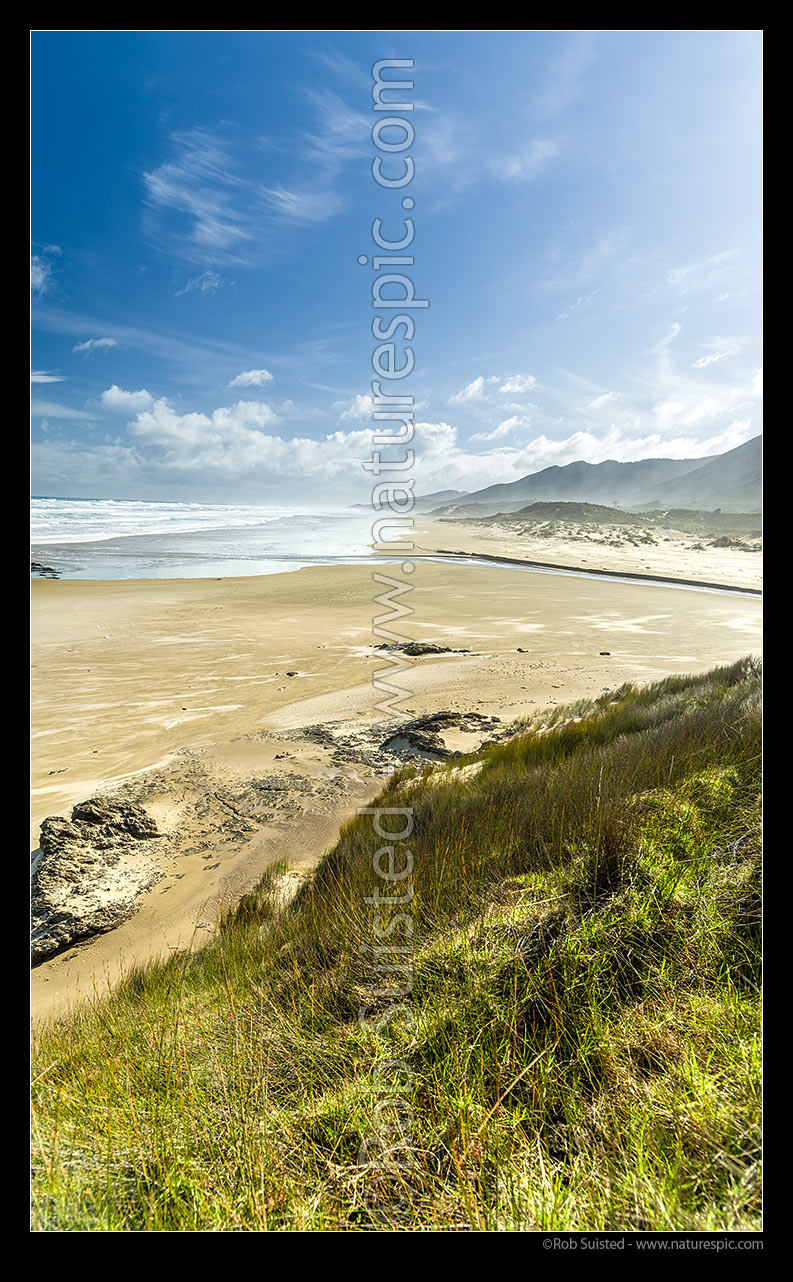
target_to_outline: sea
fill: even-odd
[[[38,496],[31,503],[31,559],[55,571],[60,578],[94,580],[160,578],[196,578],[253,576],[297,570],[305,566],[365,562],[371,558],[373,512],[327,508],[301,511],[291,507],[106,499],[84,499]]]
[[[243,577],[295,571],[305,566],[366,563],[373,560],[372,529],[376,514],[370,509],[322,509],[300,510],[291,507],[106,499],[78,499],[38,496],[31,501],[31,559],[65,579],[97,580]],[[470,565],[500,564],[524,573],[613,580],[735,595],[756,595],[748,590],[633,575],[562,568],[473,556],[461,556],[461,562]],[[403,557],[379,554],[376,562],[401,561]],[[447,561],[449,554],[428,558]]]

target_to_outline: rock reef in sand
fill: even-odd
[[[40,843],[41,857],[32,882],[32,961],[38,962],[78,940],[113,929],[135,913],[138,897],[162,877],[153,860],[153,844],[161,835],[155,823],[139,805],[94,798],[73,807],[70,820],[54,816],[42,822]]]

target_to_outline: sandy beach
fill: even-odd
[[[588,527],[585,534],[573,539],[570,530],[542,535],[528,531],[519,534],[511,521],[474,522],[461,520],[434,520],[426,518],[417,522],[417,545],[426,553],[437,549],[483,555],[491,555],[614,573],[645,574],[651,577],[670,578],[756,590],[762,585],[762,557],[759,550],[751,551],[739,546],[718,547],[698,534],[666,529],[649,531],[649,542],[641,540],[642,528]]]
[[[389,672],[372,632],[372,617],[383,613],[372,572],[389,573],[382,564],[315,567],[265,578],[91,582],[37,580],[32,583],[33,675],[33,797],[31,849],[36,850],[40,822],[48,815],[67,815],[74,804],[108,789],[143,805],[168,837],[157,884],[142,898],[139,911],[120,927],[58,954],[33,970],[33,1013],[39,1017],[99,990],[138,961],[190,943],[212,926],[218,910],[254,887],[266,865],[285,859],[291,867],[311,866],[332,843],[341,822],[376,795],[393,762],[377,753],[389,717],[377,707],[384,696],[372,687],[373,672]],[[414,613],[391,625],[407,637],[466,651],[404,660],[407,669],[389,678],[409,693],[397,706],[404,715],[418,716],[443,710],[509,720],[631,681],[649,681],[674,672],[695,672],[760,649],[760,602],[746,596],[418,559],[404,601]],[[459,530],[427,525],[418,540],[427,554],[442,546],[464,549]],[[472,748],[487,735],[461,734],[453,747]]]

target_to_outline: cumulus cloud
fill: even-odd
[[[494,376],[489,377],[479,376],[453,396],[449,398],[449,404],[463,405],[482,401],[488,388],[494,384],[498,383],[498,379]]]
[[[304,495],[314,489],[314,500],[328,501],[327,485],[339,486],[344,494],[360,493],[367,483],[362,464],[372,453],[371,428],[338,430],[316,439],[300,436],[289,439],[272,430],[280,420],[266,402],[243,401],[205,413],[199,412],[180,413],[163,397],[137,413],[128,426],[138,458],[145,467],[155,470],[161,482],[170,479],[199,485],[238,484],[243,477],[247,486],[288,486]],[[424,466],[441,470],[456,446],[456,428],[446,423],[418,423],[411,447]]]
[[[340,429],[316,439],[303,436],[288,438],[273,430],[277,420],[270,406],[260,402],[244,402],[205,413],[181,414],[163,398],[138,413],[130,426],[130,443],[111,441],[104,447],[81,442],[40,442],[33,447],[34,474],[38,488],[68,485],[72,493],[113,492],[120,496],[148,488],[158,494],[163,486],[182,486],[190,496],[225,493],[252,498],[287,496],[306,504],[347,503],[366,499],[372,485],[361,465],[372,453],[371,427]],[[559,440],[543,433],[515,444],[497,444],[483,450],[459,442],[456,426],[447,422],[417,422],[411,447],[415,453],[415,474],[425,492],[448,488],[472,491],[497,482],[507,482],[554,464],[561,465],[579,460],[595,463],[609,459],[632,461],[646,457],[697,458],[730,450],[756,433],[750,418],[739,418],[703,439],[684,432],[671,436],[660,431],[633,433],[614,426],[606,432],[576,431]]]
[[[126,413],[133,413],[146,408],[150,406],[155,398],[144,388],[137,391],[126,391],[114,385],[102,392],[101,401],[104,408],[114,411],[118,411]]]
[[[506,379],[499,388],[500,394],[520,394],[530,389],[536,385],[536,377],[532,375],[526,375],[516,374]]]
[[[371,420],[374,409],[372,394],[357,394],[348,403],[338,402],[334,404],[334,408],[340,408],[339,422],[350,421],[362,421]],[[345,408],[341,408],[344,404]]]
[[[255,369],[242,372],[229,382],[226,386],[233,387],[260,386],[272,381],[274,377],[272,373],[265,369]]]
[[[118,347],[118,343],[115,339],[107,337],[102,337],[95,339],[90,339],[75,345],[71,350],[75,353],[81,353],[87,356],[98,350],[110,349]]]

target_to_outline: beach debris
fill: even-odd
[[[601,651],[602,652],[599,652],[600,656],[606,656],[610,657],[610,652],[605,651]]]
[[[41,856],[32,882],[32,958],[35,963],[79,940],[114,928],[134,914],[139,896],[162,878],[152,858],[141,852],[141,843],[150,843],[161,836],[156,824],[141,806],[94,797],[74,807],[69,820],[59,816],[45,819],[41,826],[40,846]]]

